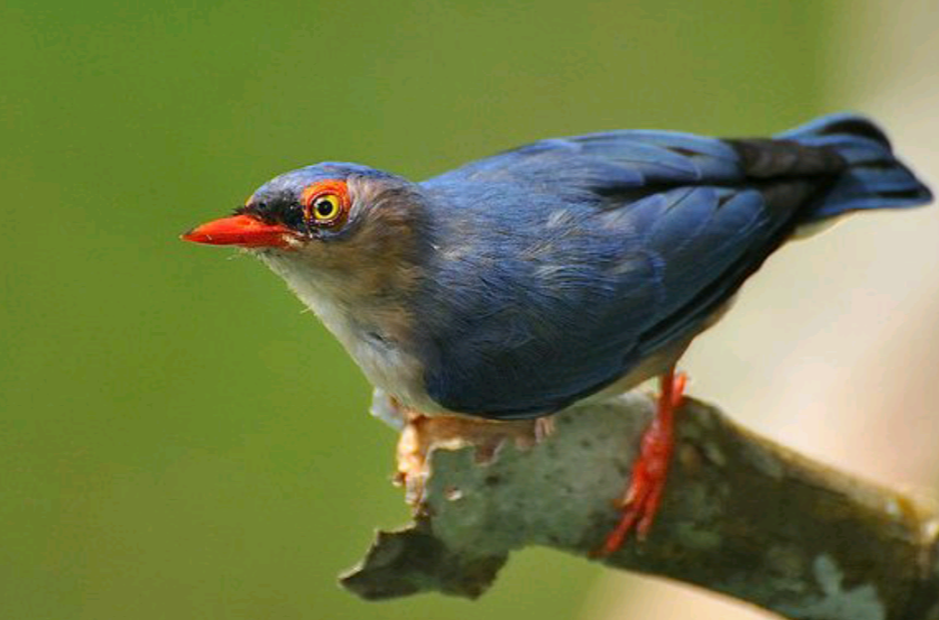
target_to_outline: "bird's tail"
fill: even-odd
[[[860,116],[844,113],[826,116],[776,136],[780,139],[787,139],[809,146],[827,147],[836,151],[847,162],[847,167],[821,201],[808,215],[806,223],[810,224],[856,210],[906,208],[925,204],[931,201],[932,193],[904,164],[894,157],[890,143],[884,132],[870,120]]]

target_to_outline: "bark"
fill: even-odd
[[[342,577],[342,585],[364,598],[374,600],[432,591],[476,598],[490,586],[511,551],[536,544],[603,562],[610,568],[643,572],[693,584],[757,605],[785,618],[823,620],[939,620],[939,521],[936,516],[895,491],[863,481],[810,460],[739,427],[711,406],[689,399],[679,413],[676,449],[662,506],[648,538],[642,542],[630,540],[614,555],[599,560],[590,557],[619,518],[612,502],[624,489],[642,432],[653,411],[649,398],[633,393],[607,403],[586,406],[558,414],[555,434],[527,451],[507,444],[490,464],[478,465],[471,448],[433,451],[422,513],[412,524],[396,532],[381,532],[361,564]]]

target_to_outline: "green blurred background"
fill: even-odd
[[[275,278],[258,263],[230,252],[180,243],[176,236],[193,224],[228,212],[271,175],[323,159],[357,161],[419,179],[488,153],[542,137],[628,127],[671,128],[718,134],[757,134],[780,130],[822,112],[820,58],[840,6],[833,2],[760,3],[749,0],[594,2],[381,2],[246,3],[196,0],[174,3],[5,1],[0,9],[0,129],[4,240],[0,249],[0,618],[568,618],[577,616],[600,570],[584,561],[539,549],[516,554],[494,590],[474,604],[430,595],[380,605],[361,602],[336,586],[336,574],[359,558],[376,526],[394,526],[408,517],[399,491],[389,485],[395,435],[366,414],[371,390],[341,349]]]

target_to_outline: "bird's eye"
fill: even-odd
[[[314,200],[311,208],[313,218],[317,221],[322,222],[328,222],[334,220],[340,213],[341,208],[339,198],[332,194],[327,194],[319,197]]]
[[[301,200],[303,207],[303,216],[307,226],[313,226],[327,228],[336,228],[344,224],[348,216],[350,201],[345,183],[337,181],[324,181],[310,186],[304,190]]]

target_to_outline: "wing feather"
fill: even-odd
[[[441,247],[427,298],[435,300],[426,308],[429,360],[425,381],[429,395],[447,409],[502,419],[536,416],[561,409],[619,379],[642,360],[678,340],[692,337],[790,232],[799,204],[780,203],[778,196],[796,196],[802,202],[808,193],[778,191],[770,179],[748,180],[736,150],[724,141],[677,133],[625,131],[543,141],[481,160],[423,183],[439,211],[434,217],[449,243]],[[803,177],[783,181],[809,186]]]

